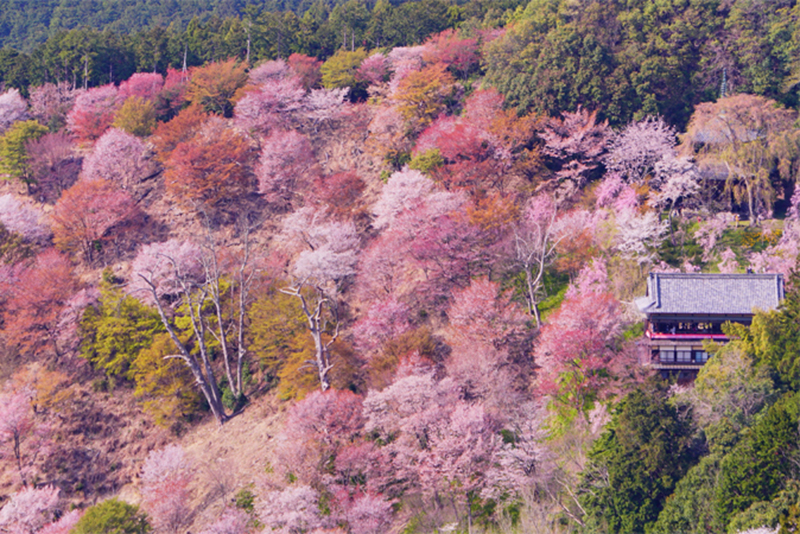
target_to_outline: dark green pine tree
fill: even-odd
[[[585,526],[587,532],[622,533],[640,533],[648,531],[657,519],[666,499],[695,460],[690,446],[692,433],[691,417],[681,413],[667,402],[666,385],[657,381],[651,381],[631,392],[618,406],[606,431],[594,444],[589,454],[589,462],[582,476],[580,487],[580,503],[586,512]]]

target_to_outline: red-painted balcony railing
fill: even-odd
[[[654,333],[646,330],[645,334],[649,339],[658,340],[700,340],[704,339],[719,340],[729,340],[728,336],[724,334],[686,333]]]

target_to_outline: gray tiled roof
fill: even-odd
[[[751,314],[754,309],[768,310],[777,308],[784,295],[783,277],[779,274],[697,274],[675,273],[651,273],[648,278],[648,296],[636,299],[636,304],[644,314],[706,314],[710,315],[729,314]]]

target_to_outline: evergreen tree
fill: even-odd
[[[694,456],[690,447],[692,428],[687,414],[681,413],[667,402],[667,389],[665,384],[653,381],[639,387],[629,394],[617,408],[607,429],[590,450],[589,461],[580,485],[580,502],[586,513],[585,522],[590,532],[625,533],[637,533],[648,531],[657,519],[666,499],[694,461]]]

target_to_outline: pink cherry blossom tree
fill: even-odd
[[[473,92],[465,102],[465,117],[470,124],[485,131],[489,130],[503,108],[504,98],[495,88],[481,89]]]
[[[479,61],[477,40],[473,38],[466,38],[459,36],[457,31],[453,29],[448,29],[428,38],[424,44],[423,58],[426,63],[433,63],[440,62],[448,66],[458,76],[465,78],[477,67]]]
[[[678,158],[670,156],[665,156],[654,165],[655,175],[660,185],[659,191],[651,197],[650,204],[659,209],[667,208],[668,220],[671,224],[674,212],[677,206],[688,203],[700,190],[700,173],[696,166],[688,158]]]
[[[467,198],[464,194],[441,191],[427,177],[416,171],[404,170],[392,175],[372,209],[376,217],[373,225],[378,228],[388,228],[380,239],[385,245],[392,241],[391,251],[381,257],[381,250],[373,242],[364,266],[371,262],[378,270],[368,274],[366,269],[362,267],[364,290],[373,291],[399,280],[398,276],[417,281],[417,292],[420,297],[437,306],[446,303],[452,288],[466,286],[475,269],[481,265],[485,250],[481,245],[482,234],[480,229],[469,221],[462,210]]]
[[[505,439],[498,446],[494,455],[494,461],[486,473],[487,483],[481,493],[481,497],[497,499],[510,493],[517,496],[530,496],[537,488],[537,484],[545,484],[550,481],[555,469],[555,457],[546,443],[549,436],[546,427],[546,411],[541,403],[527,402],[514,409],[515,415],[504,426],[510,439]]]
[[[99,138],[113,123],[114,116],[121,104],[118,98],[118,90],[112,83],[108,85],[92,88],[78,95],[72,108],[67,115],[67,126],[70,132],[81,142],[92,142]]]
[[[730,213],[724,212],[720,212],[711,217],[704,219],[699,225],[697,229],[694,233],[695,238],[704,251],[703,256],[703,261],[710,261],[714,256],[716,252],[717,243],[724,231],[730,227],[734,220],[734,216]]]
[[[266,83],[284,79],[291,76],[291,70],[289,65],[283,59],[279,59],[266,61],[255,67],[250,71],[248,76],[250,84],[257,85],[261,85]]]
[[[98,303],[100,296],[100,290],[96,287],[87,287],[78,291],[69,298],[65,303],[60,313],[56,328],[56,343],[62,352],[66,354],[76,355],[83,340],[79,327],[85,311],[87,307],[94,306]]]
[[[46,486],[41,488],[26,488],[12,495],[10,499],[0,511],[0,529],[15,534],[33,534],[39,531],[53,515],[59,500],[59,489],[52,486]]]
[[[69,534],[84,514],[84,510],[75,509],[65,513],[56,521],[45,526],[37,532],[39,534]]]
[[[623,327],[620,305],[610,294],[589,292],[566,300],[541,331],[534,353],[537,364],[540,368],[537,383],[543,392],[551,395],[560,403],[576,414],[586,413],[599,389],[608,378],[612,376]]]
[[[309,486],[295,483],[282,490],[271,489],[263,493],[256,504],[256,511],[262,523],[273,530],[277,530],[294,534],[298,534],[322,527],[325,523],[319,509],[319,492]]]
[[[329,492],[336,497],[337,507],[346,512],[357,498],[366,494],[380,498],[379,490],[383,485],[388,474],[387,460],[382,451],[376,444],[360,435],[344,445],[337,450],[332,470],[322,476],[322,480]]]
[[[63,354],[58,343],[59,333],[58,326],[61,320],[64,306],[78,289],[78,283],[72,271],[72,264],[68,258],[54,249],[50,248],[36,255],[35,260],[18,264],[12,269],[6,282],[0,290],[6,294],[2,310],[4,335],[7,346],[16,346],[19,350],[34,356],[42,356],[52,350],[57,359]]]
[[[0,95],[0,136],[15,122],[29,119],[28,109],[28,105],[17,89],[10,89]]]
[[[410,214],[404,218],[406,233],[410,240],[414,228],[420,228],[416,239],[411,240],[411,252],[414,263],[425,278],[417,289],[423,290],[424,299],[434,305],[445,305],[453,289],[466,287],[474,276],[485,274],[486,262],[484,256],[485,250],[480,228],[472,224],[461,214],[457,213],[435,216],[427,209],[418,221],[413,221]]]
[[[385,299],[400,295],[402,288],[412,285],[415,279],[414,274],[408,266],[409,258],[411,258],[411,243],[406,233],[398,229],[388,229],[383,232],[366,247],[359,256],[359,260],[356,281],[358,293],[371,301],[381,302]]]
[[[372,114],[368,129],[369,136],[367,143],[370,151],[385,159],[397,161],[397,156],[411,148],[411,144],[405,133],[403,126],[403,119],[396,107],[387,105],[378,107]],[[397,169],[400,165],[396,163],[393,168]]]
[[[37,186],[37,192],[49,202],[53,203],[58,200],[62,193],[70,187],[77,181],[82,165],[82,158],[76,150],[72,138],[65,131],[54,133],[48,133],[37,139],[29,141],[26,145],[33,177]]]
[[[138,225],[141,213],[131,195],[109,180],[96,179],[94,180],[80,180],[62,194],[51,214],[52,227],[56,246],[63,251],[79,254],[90,264],[95,261],[97,251],[102,249],[104,244],[113,243],[124,234],[123,229],[129,231]]]
[[[189,487],[192,478],[191,463],[183,449],[178,445],[169,445],[163,449],[151,451],[143,464],[141,477],[142,485],[143,508],[148,514],[150,523],[160,532],[177,533],[186,523],[191,516],[190,499],[191,495]]]
[[[304,54],[292,53],[287,60],[287,63],[294,75],[299,78],[304,89],[310,90],[316,87],[322,79],[321,68],[322,62],[315,57],[308,56]]]
[[[391,50],[387,56],[392,74],[389,83],[389,95],[392,96],[396,93],[403,79],[411,73],[420,70],[423,65],[423,55],[425,51],[424,45],[409,47],[396,47]]]
[[[633,207],[618,212],[616,217],[617,231],[615,238],[615,248],[625,258],[634,260],[641,265],[652,261],[655,256],[655,250],[664,238],[667,231],[667,221],[661,221],[658,213],[651,211],[641,213]]]
[[[48,430],[46,426],[35,419],[31,405],[31,391],[24,390],[0,395],[0,442],[5,450],[0,451],[0,458],[7,456],[10,448],[10,458],[16,465],[17,472],[24,486],[28,487],[28,479],[37,456],[41,453],[46,453],[46,446]]]
[[[339,453],[359,436],[363,427],[362,399],[350,391],[342,390],[320,391],[316,390],[290,408],[285,427],[278,438],[279,444],[276,451],[281,471],[296,477],[300,482],[312,485],[319,484],[326,469],[326,463],[335,461]]]
[[[486,476],[494,462],[494,458],[499,445],[497,436],[498,426],[495,420],[485,411],[480,403],[468,403],[458,401],[448,417],[441,420],[434,426],[428,437],[428,448],[422,451],[419,470],[422,486],[430,495],[439,492],[451,495],[454,504],[459,501],[466,513],[468,532],[472,533],[472,507],[488,482]]]
[[[324,214],[309,206],[285,217],[282,234],[284,247],[293,252],[295,257],[290,273],[293,283],[281,291],[299,299],[315,346],[315,359],[313,364],[319,376],[321,389],[325,391],[330,386],[328,376],[333,365],[329,348],[339,337],[339,321],[337,307],[337,294],[343,279],[355,273],[359,240],[354,224],[350,222],[325,222]]]
[[[42,242],[49,238],[51,234],[49,228],[42,224],[43,214],[37,209],[29,205],[24,203],[16,197],[10,194],[0,196],[0,223],[8,230],[19,234],[28,241],[36,243]]]
[[[520,390],[525,389],[527,384],[514,384],[516,377],[525,377],[531,361],[517,361],[517,353],[526,351],[519,346],[529,344],[526,334],[527,317],[523,311],[505,295],[501,294],[498,284],[485,279],[472,280],[468,288],[454,292],[452,303],[447,313],[450,322],[444,337],[453,349],[445,363],[448,374],[460,388],[465,398],[482,400],[487,409],[495,413],[507,412],[509,406],[519,402]]]
[[[302,109],[305,91],[297,78],[290,77],[288,78],[270,78],[248,92],[237,102],[234,112],[236,123],[246,130],[252,130],[263,135],[268,133],[273,128],[284,129],[288,128],[293,115]]]
[[[351,534],[380,534],[388,531],[392,519],[392,503],[386,500],[381,496],[367,493],[358,496],[347,503],[343,516],[350,528]]]
[[[306,136],[294,130],[286,131],[275,130],[264,141],[262,145],[262,151],[256,171],[259,187],[259,191],[267,201],[279,208],[286,209],[292,207],[297,200],[310,186],[314,178],[319,175],[320,171],[311,146]]]
[[[251,519],[246,513],[241,510],[233,508],[227,508],[218,519],[204,528],[200,534],[246,534],[251,531],[249,524]]]
[[[598,124],[596,118],[597,111],[590,112],[580,107],[576,112],[564,112],[561,119],[553,118],[546,122],[539,134],[544,142],[542,153],[560,163],[560,168],[555,174],[555,179],[552,185],[563,193],[564,197],[569,197],[582,188],[590,172],[597,167],[612,135],[607,121]]]
[[[353,327],[353,332],[358,348],[368,356],[373,355],[380,349],[383,344],[410,330],[409,317],[409,309],[407,305],[397,299],[395,295],[391,295],[383,299],[376,301],[369,307],[364,315]]]
[[[388,81],[389,74],[388,63],[386,56],[380,52],[376,52],[362,61],[356,71],[356,80],[372,86],[380,85]]]
[[[62,127],[66,122],[67,114],[73,106],[78,95],[82,93],[84,89],[74,89],[69,82],[60,82],[56,84],[49,83],[30,89],[31,114],[41,123],[53,127]]]
[[[196,288],[205,281],[203,266],[200,259],[202,251],[196,244],[190,241],[182,241],[173,239],[162,243],[155,243],[144,245],[132,262],[131,268],[133,275],[131,282],[130,291],[142,300],[154,304],[156,299],[165,297],[174,298],[180,295],[185,284]]]
[[[379,199],[373,206],[372,210],[375,216],[373,224],[376,228],[381,229],[391,224],[398,215],[405,210],[412,209],[422,202],[424,198],[433,192],[435,183],[420,172],[415,170],[405,169],[391,175],[381,192]]]
[[[346,99],[350,88],[335,88],[333,89],[314,89],[307,95],[303,102],[303,107],[301,114],[313,127],[313,131],[317,133],[321,125],[335,121],[344,115],[349,110],[349,103]]]
[[[630,183],[639,183],[649,174],[654,173],[656,164],[664,158],[674,157],[675,152],[676,136],[674,129],[666,124],[662,118],[650,116],[640,121],[635,121],[629,124],[621,131],[613,136],[608,147],[608,152],[603,159],[608,171],[623,176]]]
[[[186,102],[186,95],[190,79],[190,73],[170,67],[168,67],[162,90],[158,98],[164,102],[167,109],[177,114],[180,109]]]
[[[625,184],[620,175],[616,173],[607,173],[601,182],[599,182],[594,190],[594,192],[596,199],[596,207],[601,208],[611,206],[620,192],[624,189]]]
[[[765,273],[782,273],[787,279],[791,272],[796,268],[797,258],[800,253],[800,228],[796,221],[789,220],[785,226],[783,233],[777,243],[769,246],[763,251],[751,253],[748,257],[750,263],[750,267],[754,272]]]
[[[430,449],[429,440],[436,428],[444,425],[457,401],[457,390],[451,381],[436,382],[432,372],[420,371],[396,378],[394,382],[380,391],[370,391],[364,401],[365,433],[378,437],[385,444],[381,448],[388,472],[381,478],[375,489],[393,497],[412,489],[421,487],[421,475],[422,455]]]
[[[117,128],[111,128],[100,137],[95,144],[92,151],[85,159],[82,172],[83,178],[88,180],[105,179],[118,184],[124,189],[129,189],[156,172],[156,168],[149,156],[149,150],[141,139],[131,134]]]
[[[591,293],[599,294],[609,292],[609,279],[605,260],[599,257],[595,257],[581,269],[578,275],[571,284],[566,294],[567,299]]]
[[[164,87],[164,79],[162,75],[155,72],[150,73],[142,72],[132,74],[126,81],[120,83],[117,98],[121,104],[130,97],[135,96],[150,101],[155,102]]]
[[[726,274],[732,273],[736,273],[739,269],[739,263],[735,253],[730,247],[720,253],[720,261],[718,265],[719,271]]]

